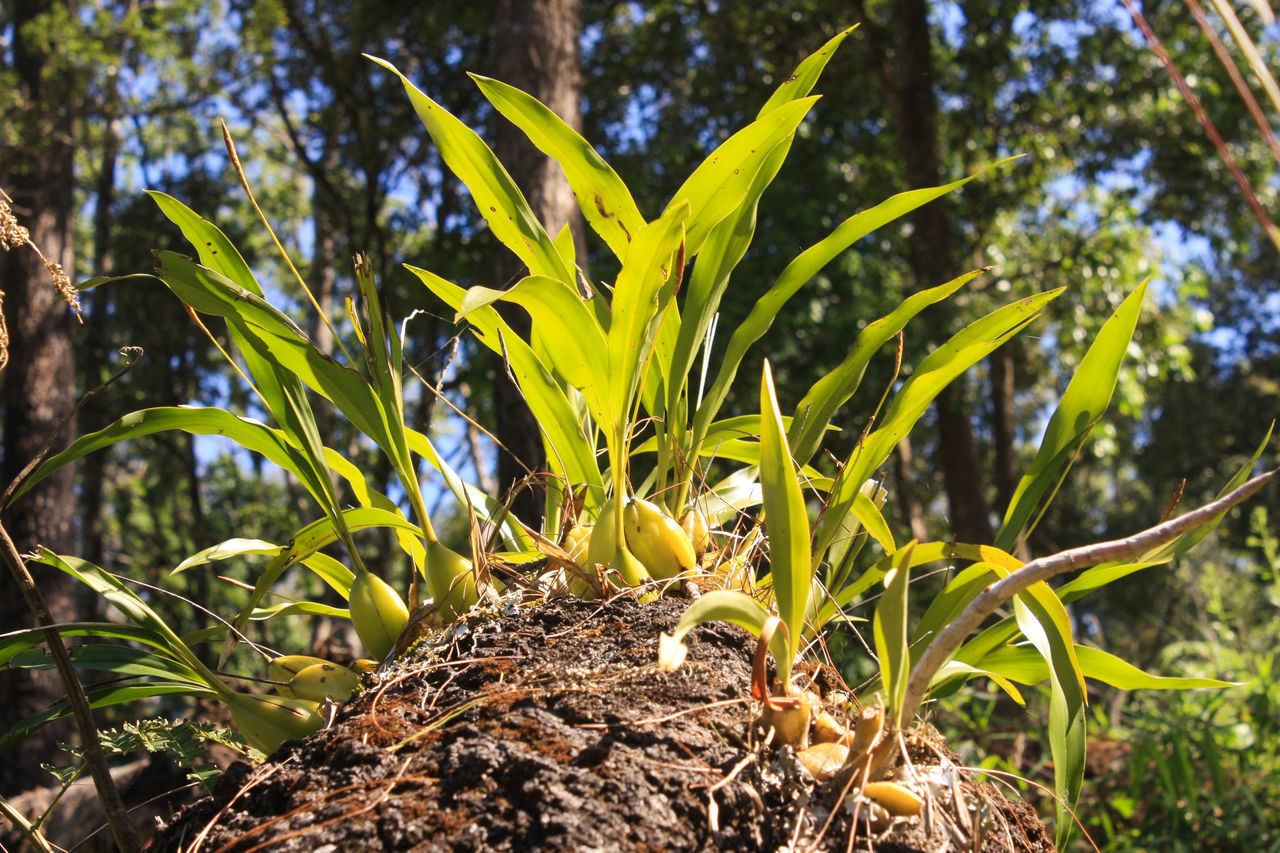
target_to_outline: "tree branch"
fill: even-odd
[[[1180,517],[1163,523],[1126,538],[1083,546],[1031,561],[1012,573],[988,586],[953,620],[944,627],[924,652],[910,674],[901,719],[908,720],[914,717],[938,671],[954,654],[966,638],[991,614],[1015,595],[1034,584],[1064,573],[1109,562],[1135,559],[1205,524],[1253,495],[1280,471],[1276,469],[1255,477],[1225,496]]]

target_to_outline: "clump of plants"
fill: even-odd
[[[974,319],[883,392],[879,406],[857,419],[870,425],[844,460],[828,461],[819,454],[826,432],[854,421],[845,409],[877,356],[901,364],[903,332],[917,315],[962,290],[981,269],[915,293],[863,328],[839,365],[808,389],[792,413],[782,412],[767,360],[759,380],[759,414],[727,416],[723,410],[744,359],[787,299],[860,238],[1002,165],[945,185],[903,193],[850,216],[792,259],[740,326],[722,330],[716,319],[755,234],[757,207],[819,99],[811,94],[847,30],[799,65],[747,125],[709,154],[657,215],[645,216],[618,175],[583,138],[530,95],[492,79],[473,77],[491,105],[564,169],[588,224],[621,269],[607,285],[581,275],[568,231],[549,235],[484,140],[406,79],[405,90],[447,167],[467,186],[494,236],[520,258],[530,273],[509,288],[463,287],[414,266],[425,299],[445,303],[480,345],[502,355],[539,425],[546,452],[544,521],[538,530],[525,526],[450,468],[427,435],[405,422],[402,341],[366,262],[355,261],[357,290],[336,333],[338,356],[323,353],[285,312],[272,304],[240,253],[218,227],[170,196],[151,194],[192,245],[197,257],[161,250],[154,275],[196,314],[222,318],[232,345],[226,356],[252,392],[263,420],[216,407],[162,407],[133,412],[41,464],[18,492],[88,452],[163,430],[223,436],[294,476],[316,504],[316,519],[274,543],[240,539],[209,545],[173,571],[254,555],[267,557],[242,608],[181,637],[118,575],[67,555],[42,552],[34,557],[83,581],[124,616],[124,624],[76,623],[58,631],[95,641],[75,648],[76,663],[120,676],[89,694],[99,707],[165,694],[211,697],[227,704],[243,740],[264,753],[325,726],[328,707],[359,690],[362,672],[384,666],[415,640],[497,600],[525,603],[549,597],[686,594],[694,599],[674,632],[658,643],[661,666],[679,667],[690,630],[712,619],[736,623],[760,638],[753,694],[760,704],[759,726],[774,747],[794,749],[816,780],[898,816],[914,816],[924,806],[922,783],[885,777],[923,703],[984,676],[1021,702],[1019,686],[1048,681],[1059,843],[1065,842],[1084,770],[1086,676],[1122,687],[1192,687],[1218,683],[1204,678],[1158,678],[1074,639],[1066,605],[1115,579],[1174,560],[1271,476],[1248,477],[1262,450],[1224,487],[1220,500],[1130,537],[1029,560],[1015,557],[1107,407],[1146,292],[1140,284],[1107,321],[1067,387],[991,544],[899,541],[882,511],[887,496],[876,475],[944,388],[1031,324],[1060,291],[1031,294]],[[880,678],[857,697],[818,696],[796,674],[802,648],[877,595],[871,627]],[[294,653],[258,648],[244,635],[248,622],[286,614],[349,618],[369,657],[352,668]],[[380,493],[343,452],[323,444],[311,403],[322,396],[384,455],[396,477],[397,498]],[[440,473],[474,530],[465,554],[446,546],[434,530],[417,472],[423,459]],[[390,529],[412,573],[409,588],[399,589],[364,565],[359,535],[372,528]],[[42,666],[43,633],[29,630],[0,637],[0,664]],[[348,603],[346,608],[286,597],[284,582],[290,572],[311,572]],[[950,566],[949,581],[909,618],[914,571],[931,563]],[[222,667],[242,643],[260,653],[262,670],[230,676]],[[59,706],[24,722],[0,741],[0,748],[67,710]],[[497,309],[511,302],[528,312],[531,330],[519,335]],[[219,667],[209,667],[192,648],[220,643]],[[484,548],[480,528],[497,532],[501,547]],[[1081,574],[1056,589],[1046,582],[1071,570]],[[494,549],[516,571],[494,572]],[[128,281],[99,279],[84,286],[125,287]],[[853,698],[865,709],[849,718],[843,707]]]

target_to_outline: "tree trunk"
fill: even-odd
[[[1015,386],[1014,373],[1014,352],[1015,342],[1011,341],[995,351],[989,359],[990,378],[991,382],[992,423],[995,463],[995,482],[998,510],[1002,511],[1008,507],[1019,479],[1015,443],[1016,425],[1014,407]]]
[[[22,247],[0,256],[0,274],[10,337],[9,363],[4,376],[4,455],[0,476],[7,485],[40,450],[76,401],[71,316],[55,288],[49,271],[30,248]],[[19,83],[18,97],[32,110],[6,128],[17,142],[6,149],[3,183],[15,201],[15,212],[45,256],[73,275],[72,246],[74,123],[72,88],[64,74],[53,79],[45,66],[49,58],[24,40],[24,25],[53,8],[51,0],[17,0],[12,6],[12,66]],[[25,552],[39,544],[64,553],[77,548],[74,521],[76,502],[73,474],[69,467],[48,479],[4,513],[4,521],[18,547]],[[0,694],[6,698],[0,711],[0,729],[6,730],[20,718],[48,707],[64,695],[55,673],[0,672]],[[58,759],[57,741],[67,736],[48,726],[19,745],[0,762],[0,795],[8,795],[38,782],[40,762]],[[71,578],[33,565],[33,572],[56,620],[75,618]],[[0,624],[7,630],[34,623],[9,573],[0,573]]]
[[[939,167],[936,87],[926,0],[903,0],[893,6],[892,18],[884,31],[870,26],[871,37],[880,41],[876,70],[884,84],[911,189],[938,185]],[[993,537],[980,458],[962,395],[962,379],[939,395],[936,402],[939,434],[937,453],[949,502],[953,535],[959,541],[990,544]],[[953,224],[943,201],[936,201],[917,210],[913,217],[914,231],[910,244],[909,261],[917,287],[931,287],[953,279],[957,273],[954,253]],[[864,20],[868,20],[862,3],[856,3],[857,11]],[[945,320],[949,311],[936,312]]]
[[[532,94],[577,130],[581,125],[579,102],[581,87],[579,40],[581,33],[581,0],[498,0],[495,76]],[[585,262],[585,246],[581,216],[574,197],[560,167],[531,144],[522,132],[502,119],[494,134],[495,152],[527,197],[535,215],[553,237],[568,223],[580,263]],[[545,470],[545,456],[539,427],[504,369],[500,369],[495,381],[496,437],[510,452],[501,452],[498,461],[498,482],[501,489],[509,488],[525,476],[526,466],[533,471]],[[539,523],[542,515],[542,490],[522,490],[513,508],[516,515],[530,525]],[[513,254],[501,250],[494,269],[497,286],[507,287],[526,272]],[[518,334],[528,334],[528,317],[517,308],[506,315]]]

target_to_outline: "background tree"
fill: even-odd
[[[0,477],[6,485],[41,451],[74,405],[76,389],[71,314],[54,284],[54,277],[73,271],[74,189],[73,169],[79,81],[74,67],[63,61],[55,34],[67,27],[72,13],[71,4],[46,0],[25,0],[4,7],[4,22],[11,34],[11,47],[4,70],[6,149],[0,182],[13,198],[15,210],[33,242],[57,268],[48,270],[35,253],[23,248],[0,255],[0,270],[9,335],[9,364],[0,379],[4,385],[4,454]],[[75,548],[74,473],[66,469],[4,515],[4,521],[18,547],[25,550],[41,544],[58,550]],[[0,691],[8,698],[0,712],[0,725],[6,728],[31,709],[46,706],[62,696],[56,678],[32,678],[7,671],[0,675]],[[0,767],[0,794],[13,793],[27,766],[35,765],[53,752],[59,732],[51,730],[22,744],[21,753]],[[71,582],[41,572],[39,579],[55,619],[71,619],[75,611]],[[7,572],[0,579],[0,623],[13,626],[32,624],[21,595]]]
[[[580,130],[581,66],[579,43],[581,36],[581,0],[497,0],[494,77],[532,94],[576,130]],[[498,116],[493,148],[525,195],[540,222],[552,236],[568,226],[581,264],[586,270],[587,248],[581,216],[574,195],[558,164],[534,148],[522,132]],[[503,367],[497,366],[495,380],[495,436],[506,450],[499,452],[497,471],[499,488],[506,490],[522,480],[527,472],[546,469],[539,426]],[[495,253],[494,276],[498,286],[510,285],[528,272],[513,254],[503,248]],[[521,491],[512,510],[525,522],[536,525],[542,514],[542,491],[536,487]],[[507,313],[517,334],[528,334],[528,319],[520,308]]]

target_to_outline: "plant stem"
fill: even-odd
[[[75,722],[81,737],[84,756],[99,796],[109,826],[118,848],[125,853],[137,853],[141,848],[139,840],[127,817],[127,812],[107,765],[89,702],[59,633],[51,626],[55,624],[44,598],[6,529],[0,523],[0,547],[5,561],[43,633],[57,670],[63,682]]]
[[[918,710],[936,674],[972,632],[999,607],[1034,584],[1064,573],[1109,562],[1132,560],[1150,552],[1209,522],[1250,497],[1280,471],[1276,469],[1255,477],[1223,497],[1184,515],[1125,538],[1075,548],[1029,562],[1014,572],[988,586],[953,620],[944,627],[924,652],[910,674],[900,719],[911,720]]]

